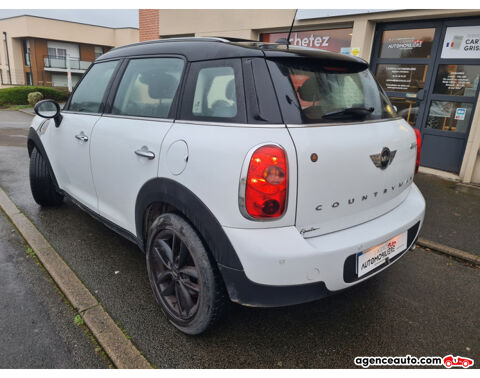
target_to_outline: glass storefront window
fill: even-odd
[[[480,66],[476,65],[457,65],[453,64],[449,65],[444,64],[439,66],[436,78],[435,80],[434,93],[449,95],[475,97],[480,77]]]
[[[474,26],[468,26],[448,27],[445,34],[441,56],[442,59],[480,59],[480,28],[479,24]]]
[[[416,122],[419,110],[419,102],[416,100],[394,97],[390,97],[391,102],[397,109],[397,114],[402,117],[414,128]]]
[[[444,101],[432,101],[429,111],[426,127],[439,130],[457,132],[466,133],[472,113],[472,104],[470,103]]]
[[[383,32],[379,58],[386,58],[397,59],[400,58],[430,58],[434,36],[435,30],[434,28],[424,28],[422,29],[388,30]]]
[[[340,29],[328,29],[305,31],[292,32],[290,38],[290,43],[293,45],[326,50],[334,52],[341,52],[341,48],[350,48],[353,28],[342,28]],[[285,39],[289,36],[287,31],[282,33],[267,33],[261,35],[261,41],[264,42],[274,43],[281,39]]]
[[[427,71],[427,65],[387,64],[379,64],[377,67],[376,79],[386,91],[395,92],[418,92],[419,90],[424,88]]]

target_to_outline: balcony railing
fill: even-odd
[[[68,58],[64,56],[58,56],[48,55],[44,57],[44,68],[50,68],[67,69],[67,62],[70,69],[75,70],[87,70],[92,63],[88,61],[84,61],[77,58]]]

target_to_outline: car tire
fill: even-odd
[[[166,317],[177,328],[186,334],[193,335],[201,334],[220,320],[229,301],[224,284],[217,267],[197,232],[185,219],[176,214],[166,213],[157,217],[149,228],[146,255],[148,276],[156,299]]]
[[[47,162],[38,150],[35,147],[32,151],[30,158],[30,164],[29,171],[31,192],[36,203],[42,206],[58,206],[62,204],[63,200],[63,195],[58,192],[53,180],[51,172]]]

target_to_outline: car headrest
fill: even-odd
[[[226,98],[232,101],[234,101],[236,100],[235,91],[235,80],[233,79],[232,78],[228,84],[227,83],[226,90]]]
[[[173,98],[175,94],[178,84],[177,79],[170,75],[165,73],[159,72],[152,72],[148,73],[143,73],[140,79],[140,81],[148,85],[148,92],[150,97],[154,99],[158,99]]]
[[[319,89],[317,81],[312,77],[311,77],[305,81],[301,87],[299,87],[297,91],[300,98],[304,101],[312,101],[319,98]]]

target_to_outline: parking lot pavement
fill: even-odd
[[[5,216],[0,211],[0,332],[2,339],[0,346],[0,369],[11,368],[104,368],[108,367],[108,360],[100,354],[95,352],[95,346],[82,327],[74,325],[74,314],[63,301],[46,272],[37,264],[32,256],[28,254],[26,248],[21,239]]]
[[[424,195],[426,200],[427,206],[425,222],[421,232],[421,237],[480,256],[480,188],[471,187],[451,181],[444,180],[435,176],[424,174],[419,174],[415,177],[415,181]]]
[[[188,337],[175,330],[165,319],[154,301],[147,277],[144,257],[136,247],[96,221],[69,202],[56,209],[43,209],[36,205],[31,197],[28,180],[28,155],[25,148],[0,146],[0,184],[21,210],[30,218],[129,336],[146,357],[157,367],[182,368],[202,367],[229,368],[341,368],[354,367],[353,360],[355,356],[394,356],[398,355],[431,356],[459,355],[480,360],[480,270],[420,248],[410,252],[384,272],[351,289],[317,302],[291,307],[271,309],[248,308],[232,304],[226,320],[215,329],[200,337]]]
[[[21,147],[25,146],[27,140],[28,130],[25,126],[30,124],[32,117],[26,114],[15,111],[10,111],[0,110],[0,146],[12,146]]]

